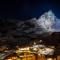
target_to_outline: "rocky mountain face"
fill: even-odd
[[[14,20],[14,19],[0,19],[0,40],[1,40],[1,42],[3,42],[3,43],[0,43],[0,46],[1,44],[11,44],[12,45],[13,44],[14,45],[15,44],[15,45],[20,44],[21,45],[21,44],[26,44],[27,43],[27,44],[31,42],[31,38],[37,38],[37,37],[40,37],[41,38],[41,36],[44,36],[45,37],[45,36],[48,36],[50,32],[51,33],[51,32],[59,32],[59,28],[58,27],[59,27],[60,20],[56,18],[56,16],[52,13],[52,11],[49,11],[40,16],[37,20],[36,18],[33,18],[29,20],[21,21],[21,20]],[[57,27],[58,29],[56,29]],[[14,44],[13,44],[14,43]]]
[[[46,12],[42,15],[40,17],[37,21],[39,26],[40,26],[46,30],[46,32],[51,32],[49,31],[54,32],[60,32],[60,19],[57,18],[52,11],[47,11],[49,12]]]
[[[35,18],[33,19],[24,21],[18,20],[4,19],[0,19],[0,41],[1,41],[0,45],[7,44],[13,45],[12,44],[14,45],[21,44],[19,45],[23,44],[27,44],[25,43],[30,44],[28,43],[32,41],[30,41],[32,37],[33,38],[34,38],[38,36],[39,35],[41,34],[37,31],[42,31],[42,28],[41,30],[38,26],[37,28],[36,19]]]

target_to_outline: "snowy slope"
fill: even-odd
[[[50,31],[53,32],[59,32],[60,30],[60,19],[57,19],[53,12],[51,11],[47,11],[49,12],[46,12],[42,15],[40,17],[37,21],[38,25],[45,29],[48,33]]]

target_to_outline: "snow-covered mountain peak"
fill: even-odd
[[[40,26],[48,31],[54,31],[52,32],[56,31],[55,27],[56,29],[57,20],[58,20],[53,12],[51,10],[47,12],[46,12],[42,15],[41,15],[37,21],[38,25],[40,25]],[[60,21],[59,20],[59,22],[60,22]],[[57,25],[57,27],[58,27],[58,26]]]

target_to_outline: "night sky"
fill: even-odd
[[[21,18],[22,20],[29,19],[35,17],[37,18],[43,14],[43,13],[48,11],[51,10],[52,10],[55,15],[59,18],[60,18],[60,2],[57,0],[12,0],[8,1],[10,0],[6,1],[7,0],[3,1],[4,0],[0,1],[0,17],[5,18],[9,18],[16,19],[20,20]]]
[[[18,19],[21,15],[21,19],[22,17],[25,18],[31,17],[29,18],[34,17],[38,17],[44,13],[45,12],[49,10],[52,10],[58,18],[59,16],[60,18],[59,14],[60,12],[60,8],[59,3],[60,5],[59,1],[55,1],[55,0],[54,1],[52,0],[48,1],[50,0],[25,0],[27,1],[23,1],[19,2],[18,0],[18,7],[17,11],[18,9],[17,17]],[[22,4],[22,8],[21,6]],[[22,2],[22,3],[21,4],[21,2]]]
[[[16,17],[16,1],[9,0],[5,1],[7,0],[2,1],[4,0],[0,1],[0,17],[5,18],[11,18],[15,19]]]

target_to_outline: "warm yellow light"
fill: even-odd
[[[17,59],[17,57],[12,57],[12,59]]]
[[[47,60],[54,60],[52,58],[48,58]]]
[[[6,59],[9,60],[13,60],[11,59]]]
[[[37,48],[32,49],[36,51],[37,51]]]

